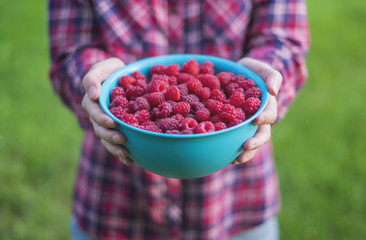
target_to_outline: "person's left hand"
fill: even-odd
[[[233,165],[244,163],[252,159],[259,148],[266,143],[271,140],[271,131],[272,125],[277,118],[277,102],[276,97],[282,82],[282,75],[277,71],[267,64],[251,58],[243,58],[238,61],[238,63],[250,69],[259,75],[264,81],[270,94],[267,106],[264,110],[253,122],[258,125],[258,129],[254,137],[246,141],[243,146],[244,152],[235,159],[232,163]]]

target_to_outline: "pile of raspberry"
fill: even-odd
[[[138,71],[120,78],[117,86],[111,91],[109,109],[113,115],[122,121],[137,128],[160,133],[173,134],[196,134],[217,131],[237,125],[256,113],[261,104],[261,91],[252,80],[248,79],[243,75],[235,75],[230,72],[221,72],[215,75],[214,64],[208,61],[204,62],[200,65],[197,61],[192,59],[182,65],[172,64],[168,66],[162,65],[154,65],[150,70],[151,80]]]

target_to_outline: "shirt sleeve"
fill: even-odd
[[[50,76],[54,90],[60,96],[62,100],[77,116],[80,126],[85,129],[92,127],[90,122],[88,113],[81,107],[81,102],[85,92],[81,82],[83,78],[93,64],[111,57],[111,55],[106,52],[104,47],[98,39],[98,32],[96,19],[93,14],[93,10],[89,1],[69,0],[48,0],[48,7],[49,45],[50,46],[51,62]]]
[[[306,55],[308,50],[310,41],[309,36],[309,30],[307,16],[307,12],[305,0],[254,0],[252,19],[247,34],[247,40],[245,48],[245,56],[260,60],[269,64],[283,75],[283,82],[277,97],[278,105],[278,117],[277,121],[284,117],[290,104],[307,79]]]

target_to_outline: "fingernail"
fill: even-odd
[[[119,160],[124,164],[127,166],[130,166],[132,163],[132,161],[128,159],[120,157]]]
[[[87,93],[89,98],[92,99],[93,99],[93,98],[96,94],[96,87],[95,86],[91,86],[88,90]]]
[[[116,143],[122,143],[122,141],[121,137],[117,134],[116,134],[112,137],[112,141]]]
[[[119,157],[120,159],[121,157],[124,158],[125,157],[123,151],[121,150],[117,150],[117,154]]]

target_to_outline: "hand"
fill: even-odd
[[[254,121],[255,124],[259,125],[257,132],[254,137],[246,141],[243,147],[245,151],[235,159],[232,163],[234,165],[243,163],[248,161],[252,159],[259,148],[271,139],[271,126],[275,121],[277,117],[277,102],[276,97],[282,82],[282,75],[277,71],[267,64],[254,59],[248,58],[242,58],[237,62],[247,67],[257,73],[264,81],[270,94],[267,106],[264,110]]]
[[[89,71],[85,76],[82,83],[86,91],[82,101],[82,107],[89,113],[91,122],[92,122],[95,133],[100,138],[103,145],[110,153],[119,158],[121,162],[128,166],[132,164],[132,160],[128,158],[128,151],[122,145],[125,141],[125,137],[119,131],[112,129],[117,126],[117,123],[107,115],[104,112],[97,101],[100,94],[101,86],[102,82],[112,73],[125,65],[120,59],[114,58],[110,58],[93,65]]]

